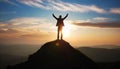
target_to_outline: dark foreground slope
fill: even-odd
[[[63,40],[54,40],[56,41],[49,42],[43,45],[38,51],[31,55],[29,57],[27,61],[13,66],[8,66],[8,69],[98,69],[95,63],[90,59],[83,54],[79,51],[75,49],[67,42]]]

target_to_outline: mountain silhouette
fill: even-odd
[[[115,48],[112,47],[112,49],[106,48],[97,48],[93,47],[95,48],[91,47],[82,47],[76,48],[86,55],[92,59],[96,62],[116,62],[120,61],[120,47],[115,47],[114,45]],[[102,46],[101,45],[101,47],[102,47]]]
[[[54,40],[56,41],[52,41],[45,44],[36,52],[33,54],[29,56],[28,60],[22,63],[11,66],[8,66],[7,69],[98,69],[96,63],[94,62],[89,58],[83,54],[79,51],[75,49],[67,42],[63,40]]]

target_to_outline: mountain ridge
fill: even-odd
[[[97,64],[89,58],[79,51],[75,49],[67,42],[63,40],[57,40],[49,42],[48,42],[43,45],[38,51],[33,54],[29,56],[28,60],[22,63],[11,66],[7,66],[9,67],[6,69],[30,69],[28,68],[33,69],[83,69],[96,68],[98,69]]]
[[[115,62],[120,61],[120,48],[115,48],[109,49],[103,48],[99,48],[85,47],[81,47],[77,48],[77,49],[86,55],[90,58],[94,60],[96,62]]]

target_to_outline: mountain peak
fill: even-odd
[[[95,63],[89,58],[83,54],[79,51],[75,49],[67,42],[63,40],[54,40],[56,41],[52,41],[44,44],[38,51],[31,55],[29,57],[27,61],[13,66],[8,66],[8,69],[87,69],[94,68],[98,69],[95,67],[97,67]]]

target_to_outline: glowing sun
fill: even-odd
[[[70,36],[72,27],[70,23],[65,23],[65,26],[63,28],[63,37],[69,37]]]

